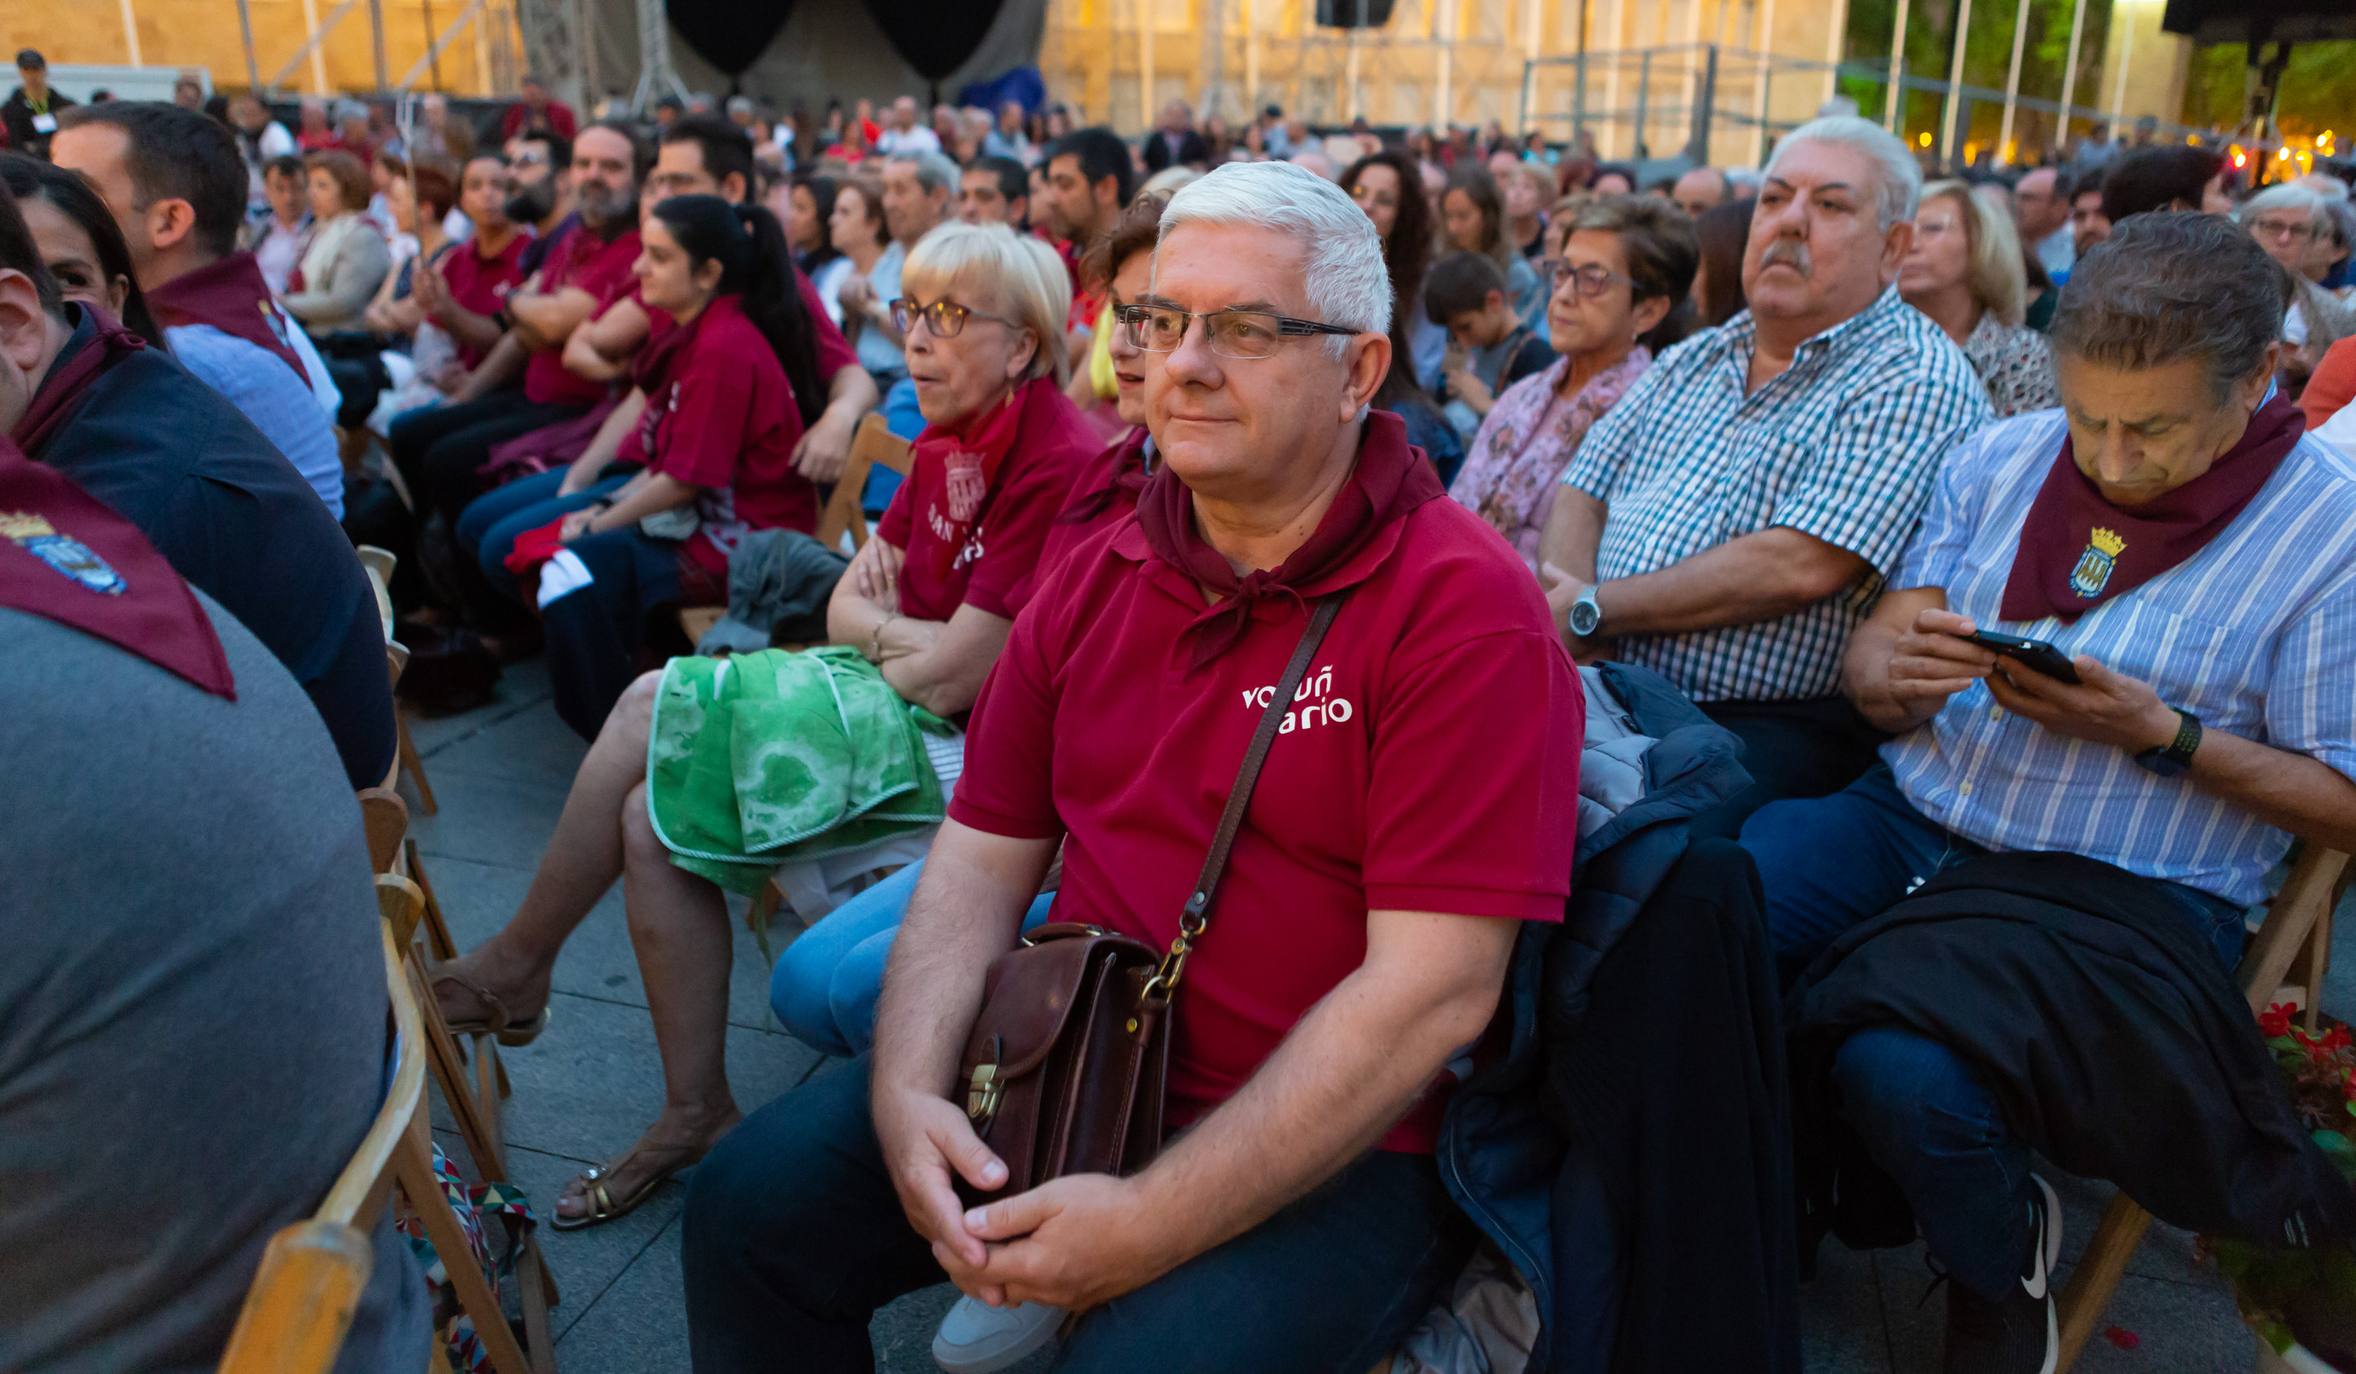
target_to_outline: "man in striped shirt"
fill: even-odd
[[[1962,353],[1928,320],[1899,299],[1892,284],[1909,243],[1921,177],[1906,147],[1863,119],[1833,117],[1806,124],[1782,138],[1769,161],[1742,265],[1749,311],[1667,353],[1590,432],[1567,468],[1543,539],[1541,576],[1576,657],[1616,656],[1661,672],[1743,740],[1754,787],[1696,822],[1696,831],[1731,836],[1764,800],[1835,792],[1870,765],[1875,738],[1838,694],[1840,656],[1919,517],[1941,458],[1990,415],[1985,392]]]
[[[2356,564],[2356,461],[2307,435],[2291,403],[2272,388],[2284,288],[2263,253],[2218,216],[2142,215],[2078,262],[2052,332],[2064,406],[1986,429],[1945,464],[1922,528],[1845,657],[1845,690],[1872,724],[1897,734],[1874,769],[1838,795],[1764,807],[1743,832],[1762,875],[1771,937],[1788,978],[1839,934],[1896,903],[1914,884],[1971,856],[2060,850],[2108,862],[2148,887],[2148,909],[2178,916],[2226,962],[2239,956],[2242,917],[2294,836],[2334,848],[2356,847]],[[2037,1370],[2052,1341],[2043,1282],[2029,1283],[2037,1232],[2058,1223],[2027,1171],[2030,1157],[1976,1071],[1939,1041],[1886,1025],[1842,1044],[1832,1069],[1847,1119],[1904,1193],[1951,1278],[1948,1368]],[[1981,629],[2052,643],[2068,663],[1996,654],[1963,638]]]

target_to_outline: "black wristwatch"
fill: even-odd
[[[2177,777],[2189,770],[2203,734],[2202,723],[2196,715],[2178,708],[2176,712],[2180,721],[2178,732],[2169,744],[2144,751],[2134,756],[2134,762],[2155,775],[2166,778]]]

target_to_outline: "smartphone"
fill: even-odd
[[[2049,642],[1988,631],[1981,631],[1961,637],[1969,642],[2016,661],[2041,674],[2071,684],[2078,684],[2080,679],[2069,657]]]

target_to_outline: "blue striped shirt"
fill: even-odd
[[[1658,671],[1698,701],[1816,699],[1837,693],[1842,653],[1919,518],[1939,462],[1957,442],[1991,418],[1987,390],[1960,349],[1891,288],[1861,313],[1801,344],[1785,372],[1747,393],[1756,330],[1748,312],[1665,353],[1588,434],[1561,479],[1607,505],[1597,570],[1604,581],[1654,572],[1746,534],[1787,526],[1862,557],[1874,571],[1863,584],[1777,620],[1675,635],[1618,638],[1618,656]]]
[[[1959,449],[1942,470],[1923,527],[1891,578],[1893,587],[1943,587],[1951,608],[1989,629],[2046,640],[2152,685],[2164,701],[2201,717],[2204,727],[2317,759],[2356,778],[2356,539],[2356,461],[2306,436],[2252,501],[2212,542],[2166,573],[2095,606],[2076,620],[2006,621],[1998,613],[2025,517],[2067,433],[2062,410],[2047,410],[2004,421]],[[2289,836],[2185,778],[2163,779],[2141,768],[2123,750],[2060,736],[1997,707],[1983,683],[1973,683],[1926,724],[1883,747],[1904,796],[1926,816],[1959,835],[1998,850],[2075,852],[2245,904],[2264,896],[2265,876],[2287,849]]]

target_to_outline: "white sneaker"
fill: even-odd
[[[943,1321],[933,1343],[932,1356],[945,1374],[996,1374],[1011,1367],[1052,1342],[1066,1314],[1062,1309],[1034,1303],[1008,1308],[993,1307],[969,1296],[962,1296]]]

